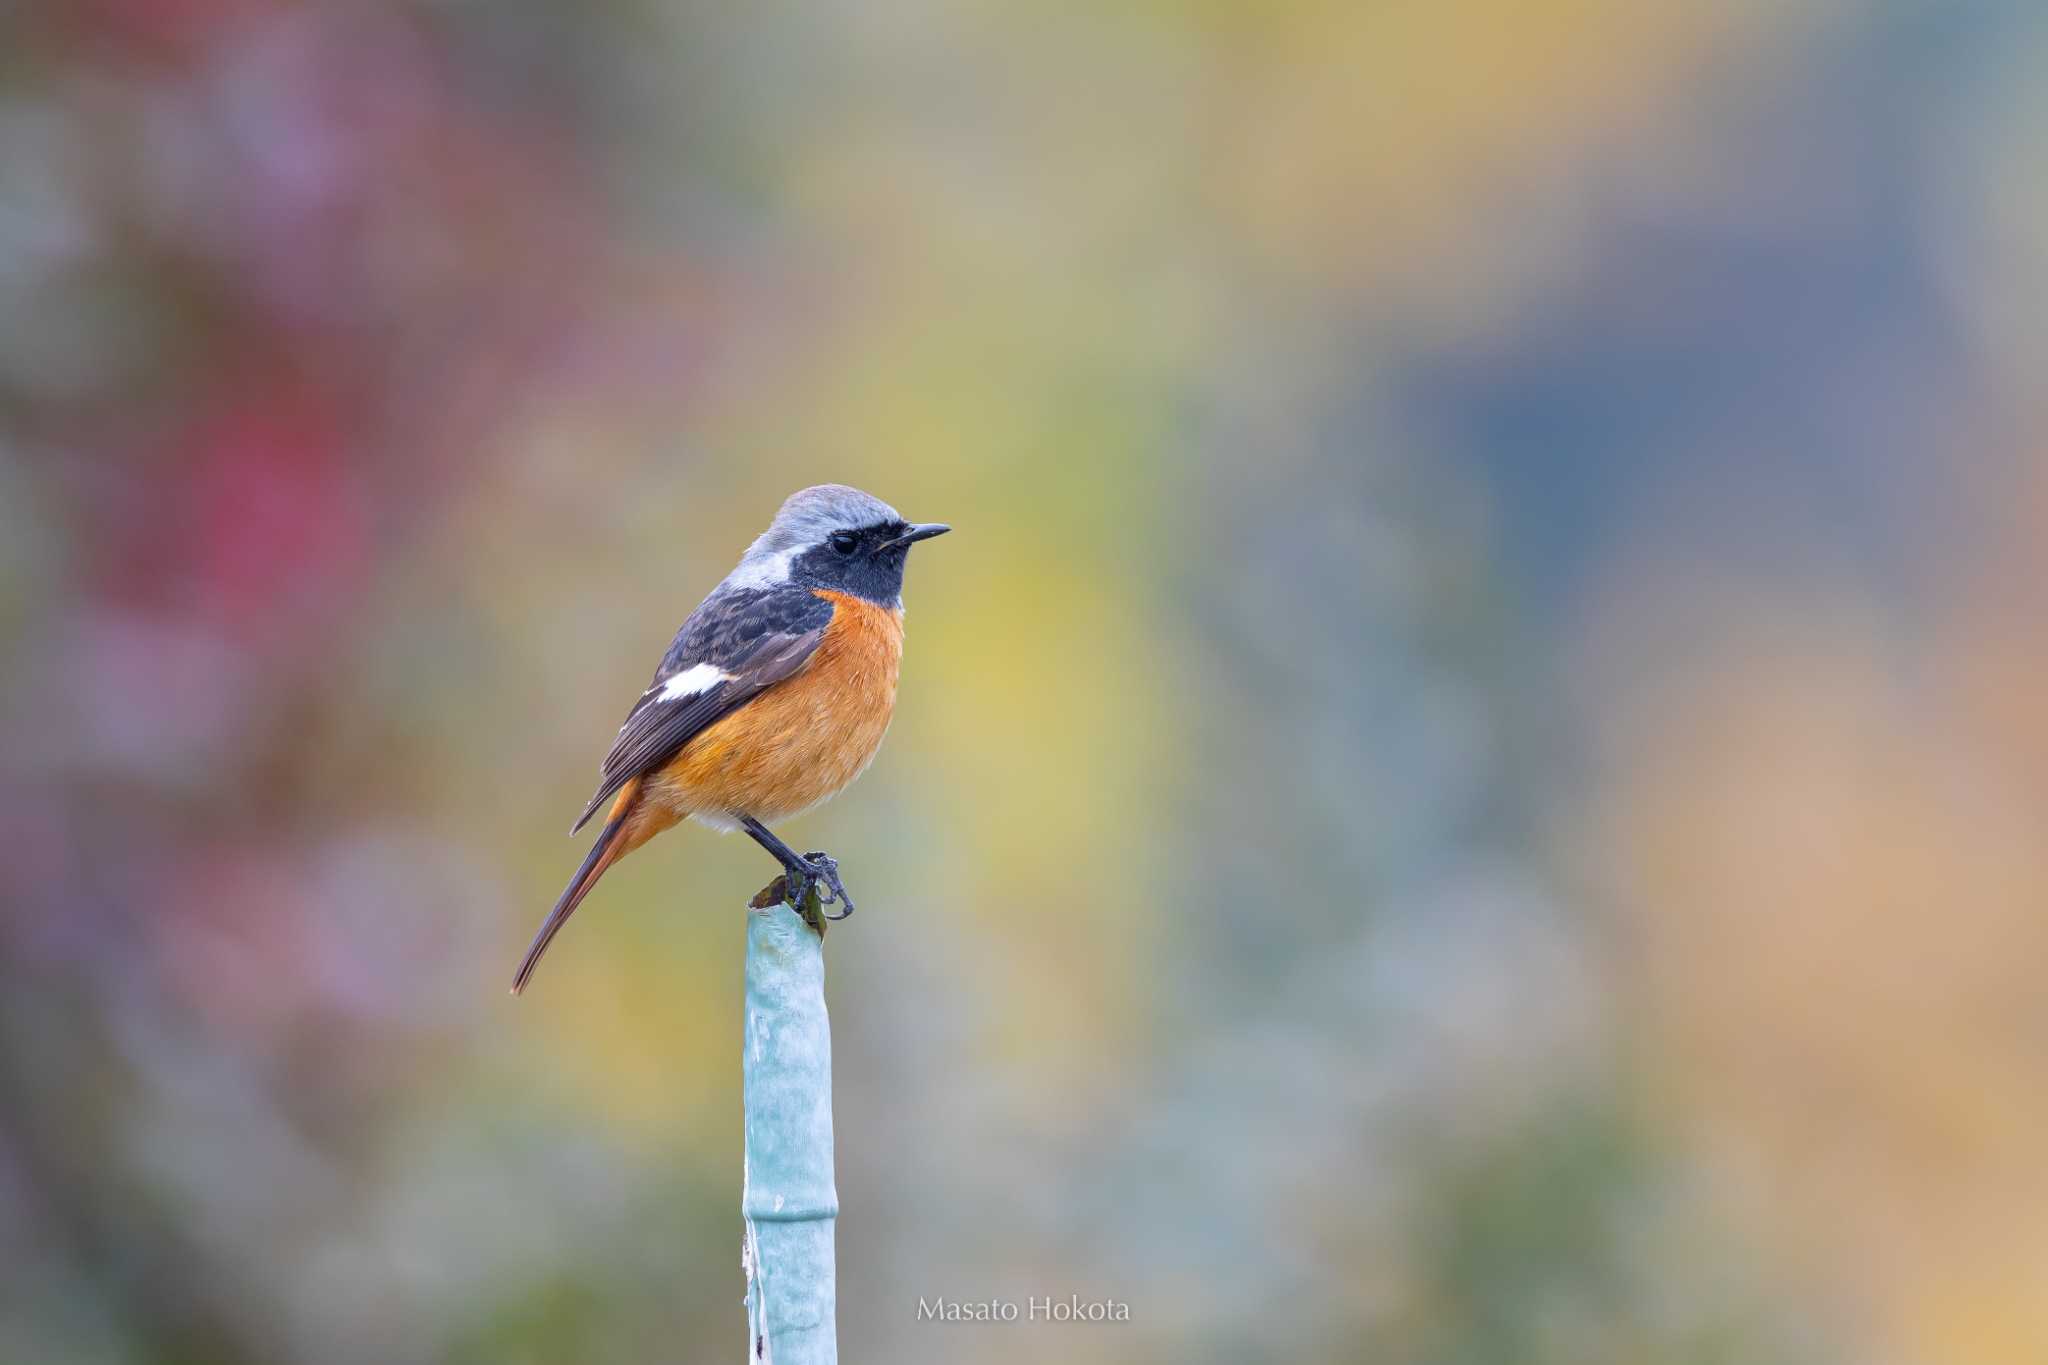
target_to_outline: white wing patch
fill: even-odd
[[[732,676],[709,662],[700,662],[668,678],[660,687],[661,700],[674,701],[704,692],[722,682],[729,681]]]

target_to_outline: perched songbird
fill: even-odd
[[[780,862],[794,906],[818,887],[821,902],[854,911],[833,859],[820,851],[798,855],[768,828],[838,793],[861,773],[876,754],[893,712],[903,638],[902,580],[909,546],[950,530],[943,524],[910,524],[880,500],[851,487],[821,484],[793,494],[734,569],[686,619],[602,763],[599,787],[571,833],[610,800],[604,829],[536,936],[514,978],[513,993],[521,992],[552,939],[608,867],[687,816],[723,832],[740,827]]]

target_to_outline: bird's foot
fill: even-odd
[[[812,851],[805,854],[799,864],[794,864],[787,869],[789,903],[800,910],[814,888],[819,892],[818,899],[821,906],[836,903],[842,907],[839,914],[823,914],[824,918],[835,921],[847,918],[854,912],[855,906],[840,877],[836,859],[821,851]]]

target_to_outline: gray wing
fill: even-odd
[[[601,767],[600,785],[571,831],[578,830],[630,780],[667,762],[694,736],[800,669],[816,650],[834,613],[833,604],[798,586],[784,585],[768,589],[718,590],[708,597],[678,631],[650,686],[631,709]]]

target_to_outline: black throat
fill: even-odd
[[[836,534],[851,541],[830,539],[804,552],[790,564],[790,582],[805,587],[843,592],[886,607],[900,607],[905,563],[910,544],[893,543],[911,527],[898,519]]]

